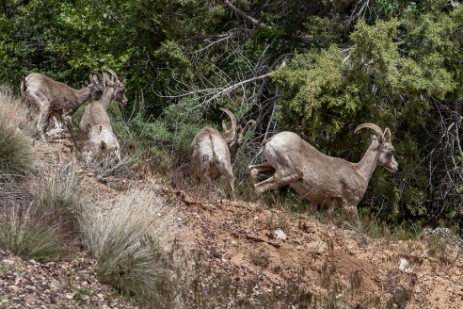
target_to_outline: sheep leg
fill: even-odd
[[[63,131],[62,122],[58,121],[55,116],[51,116],[54,124],[52,129],[45,133],[46,136],[50,139],[54,138]]]
[[[225,175],[226,178],[233,198],[234,200],[234,179],[233,170],[231,165],[224,161],[220,161],[217,167],[221,175]]]
[[[76,135],[73,127],[72,120],[72,116],[70,115],[63,115],[64,117],[65,123],[68,130],[70,134],[73,146],[73,151],[75,154],[76,147],[77,149],[77,144]]]
[[[49,122],[48,108],[40,108],[39,113],[37,125],[37,129],[38,129],[41,139],[44,142],[46,142],[45,136],[45,132]]]
[[[201,162],[200,166],[196,166],[197,172],[196,171],[197,178],[197,182],[200,184],[205,184],[207,192],[208,194],[212,189],[212,181],[209,175],[209,173],[210,165],[208,161],[205,160]]]
[[[348,205],[344,205],[343,208],[348,212],[350,221],[354,224],[361,230],[363,229],[363,227],[358,215],[358,211],[356,206]]]
[[[211,177],[209,176],[208,172],[200,178],[200,182],[203,183],[207,184],[206,185],[207,194],[209,195],[211,193],[215,193],[216,189],[215,191],[216,188],[212,181]]]
[[[118,147],[117,146],[114,150],[114,153],[117,161],[116,162],[118,163],[122,161],[121,156],[120,148]]]
[[[261,182],[254,185],[257,194],[261,194],[266,191],[276,189],[285,186],[302,178],[302,174],[298,173],[294,173],[286,176],[280,177],[282,176],[275,175]]]
[[[275,168],[269,163],[267,162],[262,164],[256,165],[250,165],[249,164],[248,169],[253,180],[256,180],[258,175],[258,174],[268,172],[274,172],[275,170]]]
[[[45,132],[47,128],[49,120],[50,115],[49,114],[49,110],[51,103],[47,97],[38,93],[33,92],[29,94],[29,102],[31,102],[37,107],[38,111],[37,124],[37,128],[39,132],[42,142],[46,142],[45,136]]]

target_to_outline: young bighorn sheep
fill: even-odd
[[[55,117],[65,124],[75,143],[75,136],[72,123],[72,116],[78,108],[90,98],[97,100],[101,97],[102,89],[96,75],[90,75],[90,84],[80,89],[75,89],[61,82],[56,81],[45,75],[40,73],[31,73],[22,80],[20,87],[22,95],[33,105],[38,109],[38,116],[37,127],[41,137],[42,141],[46,141],[45,134],[51,116]]]
[[[378,166],[382,167],[391,172],[396,172],[399,168],[394,156],[394,147],[391,142],[391,132],[388,127],[383,132],[379,126],[371,123],[365,123],[360,125],[355,129],[355,133],[364,128],[372,129],[377,137],[373,141],[361,160],[357,163],[352,163],[340,158],[328,156],[319,151],[296,134],[291,132],[282,132],[264,141],[263,154],[267,162],[262,164],[249,166],[250,173],[255,179],[259,173],[270,172],[275,172],[273,176],[261,182],[254,185],[257,193],[261,194],[267,190],[274,189],[288,185],[307,200],[316,204],[330,207],[334,203],[346,209],[360,227],[360,223],[356,207],[359,202],[363,197],[368,185],[371,175]]]
[[[250,119],[244,127],[238,126],[236,119],[232,112],[224,108],[219,108],[229,116],[231,123],[231,127],[229,130],[223,121],[224,132],[222,134],[214,128],[208,126],[199,131],[193,140],[191,146],[192,155],[191,160],[192,170],[200,182],[205,180],[210,185],[213,180],[217,179],[221,176],[225,176],[227,180],[232,193],[234,193],[234,176],[232,166],[237,151],[239,147],[243,143],[245,134],[249,128],[255,121]]]
[[[80,151],[83,159],[88,163],[94,157],[98,155],[105,155],[107,154],[115,156],[118,161],[121,161],[120,147],[119,143],[113,131],[109,117],[107,113],[107,109],[111,101],[115,100],[123,107],[126,103],[126,99],[124,93],[124,84],[118,78],[114,71],[108,70],[112,74],[110,79],[104,72],[103,77],[103,84],[104,88],[103,93],[100,99],[92,103],[85,108],[84,113],[80,122],[79,126],[81,137]]]

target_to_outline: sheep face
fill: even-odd
[[[391,143],[387,142],[385,142],[381,147],[380,156],[379,154],[378,162],[378,166],[382,167],[389,171],[389,172],[394,173],[398,171],[398,164],[394,156],[394,151],[395,151],[394,147]]]
[[[113,96],[114,100],[118,102],[121,107],[124,107],[127,103],[127,99],[125,96],[124,89],[125,87],[123,83],[119,81],[116,81],[115,86],[115,90]]]

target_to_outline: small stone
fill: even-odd
[[[13,265],[15,264],[14,260],[5,259],[1,261],[3,262],[2,263],[6,264]]]
[[[282,240],[286,240],[287,238],[287,237],[283,230],[279,229],[278,229],[274,231],[274,234],[275,238]]]
[[[26,285],[25,288],[29,293],[32,293],[36,291],[38,289],[34,286],[30,285]]]
[[[74,294],[72,293],[66,293],[65,298],[69,300],[72,300],[74,298]]]
[[[12,292],[16,293],[19,292],[20,288],[18,286],[12,285],[8,287],[9,291]]]
[[[35,300],[35,296],[33,295],[27,295],[24,299],[24,300],[27,304],[31,305],[33,304]]]
[[[317,240],[306,244],[307,251],[313,254],[321,254],[327,251],[328,249],[328,247],[326,243],[320,240]]]
[[[400,258],[399,265],[399,270],[405,273],[411,273],[412,271],[412,270],[408,261],[402,258]]]
[[[215,250],[211,250],[213,251],[211,252],[214,257],[220,259],[222,256],[223,255],[219,252]]]

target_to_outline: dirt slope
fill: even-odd
[[[91,172],[82,172],[84,190],[94,197],[112,199],[129,187],[151,185],[156,186],[165,198],[178,206],[181,227],[176,232],[176,238],[182,247],[193,252],[199,252],[203,263],[211,266],[212,271],[239,283],[255,280],[259,281],[256,293],[266,293],[291,287],[286,293],[302,291],[307,295],[320,298],[326,303],[336,303],[341,308],[463,308],[463,266],[461,241],[446,236],[430,237],[421,240],[392,242],[384,240],[373,240],[362,234],[319,223],[315,219],[261,206],[257,203],[210,199],[197,193],[178,190],[143,173],[144,179],[107,178],[99,182]],[[0,286],[2,290],[0,300],[7,299],[12,308],[20,308],[24,301],[14,302],[18,295],[15,286],[20,287],[20,282],[8,280],[17,269],[5,265],[16,261],[25,277],[30,268],[25,261],[3,254],[0,258]],[[54,168],[69,161],[69,145],[59,142],[46,145],[35,141],[35,146],[42,159],[43,171]],[[130,304],[111,305],[112,296],[107,297],[101,292],[87,297],[88,304],[119,308],[129,308]],[[408,268],[398,269],[402,258],[410,264]],[[58,267],[48,267],[49,277],[54,277]],[[63,290],[64,300],[69,302],[74,296],[65,297],[67,292]],[[95,264],[87,260],[86,266]],[[35,285],[35,290],[40,289],[40,285]],[[46,308],[56,308],[45,304]],[[103,291],[105,287],[96,289]],[[293,304],[297,306],[298,299]]]
[[[181,239],[185,245],[195,246],[205,251],[210,262],[217,271],[226,269],[229,276],[238,277],[242,280],[259,275],[261,279],[261,289],[269,291],[276,286],[285,284],[288,279],[295,280],[299,288],[303,287],[311,293],[328,296],[335,290],[338,304],[359,308],[384,307],[401,304],[408,308],[463,308],[463,275],[462,244],[445,238],[438,240],[431,237],[426,240],[391,242],[383,240],[372,240],[361,234],[321,224],[304,216],[291,214],[281,210],[265,209],[253,203],[224,201],[214,202],[203,197],[166,190],[166,194],[178,196],[183,202],[181,210],[187,218],[186,224],[192,229],[188,235],[182,235]],[[403,271],[399,270],[400,258],[409,262],[410,268]],[[278,239],[275,235],[275,231],[280,228],[284,233],[287,239]]]

